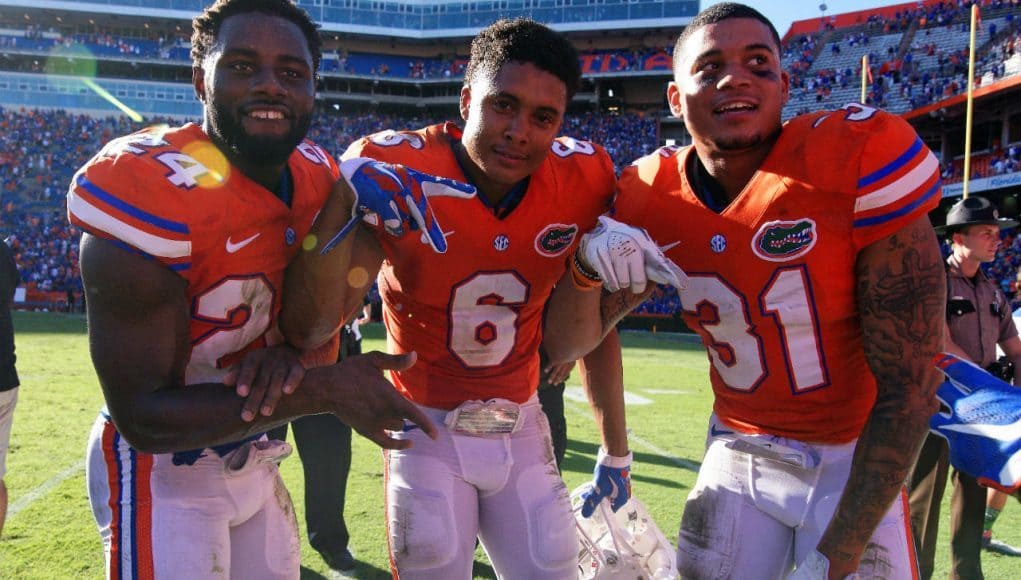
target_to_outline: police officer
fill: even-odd
[[[989,279],[980,268],[981,264],[993,261],[1001,243],[1000,230],[1017,226],[1017,221],[999,217],[997,210],[987,199],[971,196],[955,204],[948,213],[946,225],[936,228],[937,232],[948,235],[953,250],[947,261],[947,349],[985,368],[990,367],[997,359],[996,345],[1000,346],[1008,358],[1015,362],[1015,369],[1021,367],[1021,341],[1011,316],[1009,302],[996,281]],[[939,513],[949,468],[947,443],[943,438],[929,433],[911,477],[910,508],[915,543],[918,547],[921,578],[931,578],[938,533]],[[972,476],[953,470],[954,489],[951,504],[951,579],[982,579],[980,556],[987,492]]]

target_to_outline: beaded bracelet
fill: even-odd
[[[571,266],[572,281],[577,289],[584,291],[599,289],[602,285],[602,279],[596,274],[589,272],[581,263],[576,252],[573,256]]]

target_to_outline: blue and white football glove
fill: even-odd
[[[605,499],[609,499],[612,510],[616,511],[626,504],[631,495],[630,465],[633,457],[631,451],[624,457],[609,456],[601,447],[595,465],[593,480],[588,490],[582,493],[581,497],[583,501],[581,512],[582,516],[586,518],[591,516],[600,502]]]
[[[366,158],[352,158],[341,163],[340,170],[345,180],[358,198],[352,208],[352,218],[322,249],[321,254],[327,253],[346,237],[364,214],[376,214],[389,234],[399,238],[410,230],[421,230],[423,243],[427,243],[438,253],[444,253],[447,248],[444,234],[429,203],[429,197],[442,196],[469,199],[475,197],[477,188],[452,179],[436,177],[399,165],[389,164]]]
[[[674,262],[665,256],[662,249],[652,240],[644,229],[631,226],[605,216],[600,216],[595,229],[583,235],[579,243],[578,256],[589,270],[598,275],[608,292],[615,292],[623,288],[630,288],[632,293],[639,294],[645,290],[648,280],[662,284],[668,284],[680,289],[687,284],[687,276]]]
[[[945,374],[948,380],[938,386],[937,397],[950,410],[937,412],[930,421],[931,430],[946,439],[950,449],[950,462],[956,468],[976,478],[980,483],[1009,493],[1021,488],[1021,389],[1012,386],[988,373],[976,365],[952,355],[945,353],[937,357],[936,364]]]

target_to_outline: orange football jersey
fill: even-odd
[[[394,383],[411,400],[430,407],[450,409],[465,401],[501,398],[524,403],[537,389],[543,308],[579,238],[608,208],[616,184],[612,163],[602,147],[568,138],[557,138],[544,164],[532,175],[520,204],[500,220],[480,199],[429,198],[436,217],[447,236],[448,251],[438,255],[414,232],[397,239],[376,228],[385,256],[378,280],[391,353],[418,352],[418,362],[409,370],[393,374]],[[416,132],[380,132],[350,145],[343,158],[362,156],[404,165],[432,175],[467,181],[451,148],[462,137],[456,125],[435,125]]]
[[[284,268],[295,255],[338,176],[337,166],[331,156],[309,141],[302,142],[288,160],[293,190],[291,207],[230,165],[198,125],[189,124],[177,129],[151,128],[112,141],[74,176],[67,198],[69,219],[75,226],[162,263],[187,280],[191,314],[191,349],[185,383],[220,382],[225,369],[251,348],[283,341],[276,326]]]
[[[773,150],[739,196],[719,214],[707,208],[692,190],[685,165],[695,149],[664,148],[637,161],[622,174],[614,218],[645,228],[659,245],[680,243],[666,252],[691,278],[688,287],[680,292],[684,321],[704,340],[710,361],[716,414],[725,423],[744,432],[765,432],[809,441],[837,443],[858,437],[876,398],[876,384],[865,358],[855,295],[855,263],[859,251],[924,215],[938,204],[940,198],[939,163],[910,126],[900,118],[862,105],[849,105],[840,110],[800,116],[786,124]]]

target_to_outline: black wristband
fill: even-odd
[[[575,252],[573,256],[573,261],[575,269],[584,277],[595,282],[601,282],[602,280],[598,273],[593,272],[582,263],[578,256],[578,252]]]

